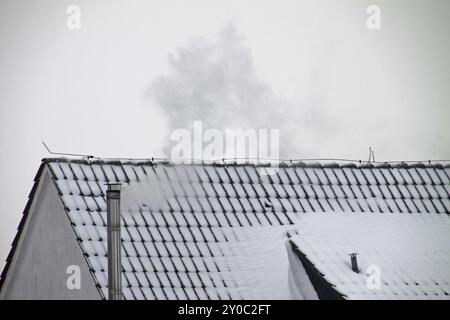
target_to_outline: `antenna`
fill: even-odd
[[[47,145],[46,145],[44,141],[42,141],[42,143],[48,152],[53,155],[73,156],[76,156],[85,158],[90,159],[95,157],[92,155],[81,154],[65,153],[55,152],[51,151]]]
[[[374,151],[370,146],[369,149],[369,157],[368,161],[369,163],[372,162],[376,162],[375,159]]]

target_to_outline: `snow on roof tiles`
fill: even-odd
[[[287,272],[288,263],[285,246],[286,234],[305,212],[346,211],[422,213],[444,213],[447,219],[450,212],[449,169],[439,164],[421,165],[369,165],[307,164],[303,163],[281,164],[276,174],[269,176],[259,173],[263,167],[250,164],[231,164],[227,166],[214,164],[175,165],[167,162],[144,161],[72,160],[62,159],[43,159],[49,168],[83,251],[102,295],[107,296],[106,219],[106,182],[122,182],[122,238],[123,292],[126,299],[182,299],[221,298],[266,299],[289,298]]]
[[[329,213],[322,215],[306,213],[301,216],[297,235],[292,236],[289,240],[314,267],[315,271],[339,293],[348,299],[450,299],[450,221],[449,216],[435,213],[425,214],[415,213],[407,215],[399,213],[386,214],[380,213],[367,215],[366,213]],[[374,269],[367,269],[371,266],[376,266],[380,272],[380,287],[366,285]],[[357,253],[359,273],[352,271],[349,253]]]

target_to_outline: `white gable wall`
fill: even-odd
[[[0,299],[101,299],[100,294],[89,271],[87,263],[77,242],[72,228],[54,183],[47,168],[45,168],[41,176],[38,188],[13,259],[0,294]],[[68,289],[66,283],[69,276],[66,272],[69,265],[76,265],[80,267],[81,284],[80,289]]]

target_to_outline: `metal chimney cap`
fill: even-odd
[[[121,183],[106,183],[107,187],[108,187],[108,191],[120,191],[121,187]]]

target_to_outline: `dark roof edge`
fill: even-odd
[[[324,278],[323,274],[316,269],[314,265],[298,247],[295,243],[289,240],[293,251],[297,256],[302,264],[318,296],[319,300],[345,300],[346,296],[338,291],[335,286],[330,283]]]
[[[78,158],[57,157],[53,158],[43,158],[42,163],[53,163],[64,162],[90,165],[95,164],[122,165],[126,164],[135,165],[146,165],[150,166],[163,165],[169,166],[180,165],[201,165],[227,167],[232,166],[274,167],[293,167],[316,168],[450,168],[450,160],[405,161],[375,162],[371,162],[355,160],[339,159],[322,159],[300,160],[273,160],[272,162],[266,161],[261,162],[253,161],[237,161],[232,159],[214,160],[208,161],[204,160],[188,160],[184,162],[173,162],[163,158],[138,159],[128,158]]]
[[[4,282],[11,265],[14,255],[18,246],[19,241],[24,227],[30,212],[30,209],[34,200],[39,183],[43,172],[45,167],[45,162],[42,162],[40,166],[34,179],[34,183],[28,197],[28,201],[22,214],[22,217],[17,228],[17,231],[11,245],[11,248],[6,259],[6,262],[1,274],[0,275],[0,292],[2,291]]]

